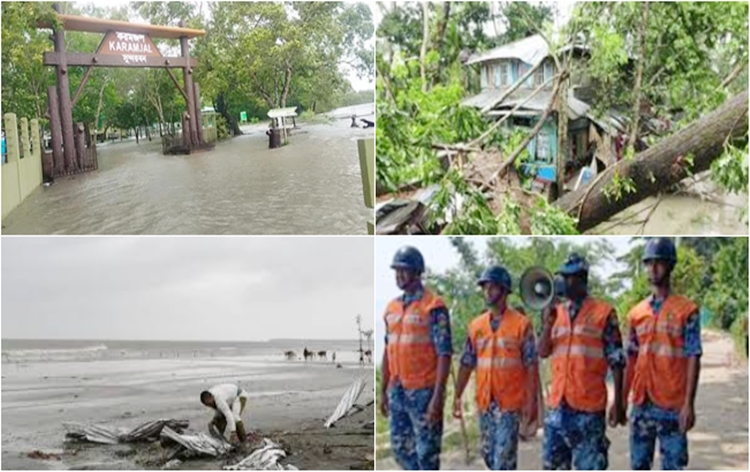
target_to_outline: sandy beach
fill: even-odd
[[[301,469],[335,469],[372,468],[373,440],[373,411],[371,407],[349,417],[327,430],[322,425],[349,386],[357,378],[367,378],[365,389],[356,404],[364,405],[373,400],[373,364],[359,365],[357,353],[352,349],[337,352],[340,369],[330,360],[285,360],[281,348],[249,349],[228,355],[226,349],[215,347],[208,349],[142,350],[92,349],[66,361],[57,361],[65,350],[61,349],[48,360],[38,357],[39,350],[27,350],[19,359],[3,345],[2,389],[2,469],[159,469],[166,460],[159,444],[140,445],[94,446],[64,443],[63,422],[96,423],[120,427],[133,427],[152,420],[169,418],[190,420],[189,434],[205,430],[213,412],[199,403],[199,392],[219,383],[238,382],[250,392],[249,414],[243,415],[251,430],[283,444],[290,454],[285,462]],[[218,469],[227,464],[227,459],[203,459],[183,462],[181,469]],[[29,459],[28,453],[35,450],[62,455],[60,460]],[[296,353],[301,353],[302,343],[297,343]]]

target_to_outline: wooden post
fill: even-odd
[[[59,104],[56,87],[50,86],[47,93],[48,97],[48,104],[50,116],[50,121],[51,141],[53,157],[53,176],[64,174],[65,168],[65,164],[63,156],[62,130],[61,126]]]
[[[187,36],[182,36],[180,39],[181,52],[183,57],[188,61],[188,65],[183,68],[183,74],[184,86],[187,97],[187,110],[189,117],[188,139],[191,147],[197,143],[197,129],[195,117],[196,115],[196,109],[193,83],[192,68],[189,64],[189,60],[190,54]],[[184,21],[180,20],[179,27],[185,27]],[[186,130],[182,130],[184,136]]]
[[[375,141],[371,137],[370,139],[362,139],[358,140],[358,146],[360,166],[363,187],[364,201],[366,207],[372,209],[375,205]],[[374,234],[374,226],[372,222],[368,222],[368,234]]]
[[[182,119],[182,142],[184,147],[190,152],[191,146],[190,133],[189,128],[190,130],[190,121],[188,117],[188,112],[183,112]]]
[[[194,83],[194,98],[196,110],[195,119],[197,135],[197,144],[201,145],[205,144],[202,125],[202,116],[201,107],[200,88],[198,83]]]
[[[22,149],[22,158],[30,158],[31,153],[29,137],[28,120],[26,117],[20,119],[21,133],[21,144],[20,149]]]
[[[83,124],[84,123],[80,122],[76,124],[74,131],[75,131],[74,139],[77,158],[77,164],[80,169],[85,169],[87,164],[85,144],[85,129]]]
[[[62,140],[65,162],[65,167],[67,171],[72,171],[76,169],[76,165],[73,130],[72,113],[72,105],[70,97],[70,89],[66,55],[65,36],[64,30],[60,29],[55,29],[53,35],[54,47],[60,58],[59,64],[55,66],[56,72],[58,92],[58,98],[62,130]],[[61,13],[60,4],[54,3],[53,8],[57,13]]]

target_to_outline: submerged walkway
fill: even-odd
[[[39,188],[3,221],[3,234],[366,234],[367,223],[372,217],[372,210],[364,207],[358,155],[357,138],[374,137],[374,129],[349,129],[350,120],[341,119],[331,124],[300,124],[301,129],[292,134],[289,145],[269,151],[265,124],[246,127],[247,134],[217,144],[215,150],[188,156],[162,156],[160,140],[143,141],[138,145],[132,140],[99,145],[99,171],[60,179],[51,186]]]

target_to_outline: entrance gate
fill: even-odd
[[[193,69],[197,64],[197,60],[190,57],[188,39],[205,35],[205,30],[186,29],[183,22],[177,27],[142,24],[62,14],[59,4],[53,4],[61,27],[54,27],[50,24],[39,24],[40,27],[53,29],[54,52],[44,52],[44,65],[55,66],[57,86],[48,87],[47,96],[52,148],[51,162],[44,166],[46,180],[55,176],[71,174],[92,170],[97,167],[95,143],[87,150],[84,142],[89,140],[83,131],[83,123],[73,124],[72,110],[94,67],[117,67],[164,68],[186,101],[187,108],[182,117],[182,141],[168,148],[167,152],[187,153],[213,147],[212,143],[205,142],[202,130],[200,90],[198,84],[193,82]],[[92,54],[67,52],[64,35],[66,30],[105,34],[96,52]],[[180,40],[181,57],[164,57],[152,41],[152,37]],[[71,100],[68,70],[69,66],[82,66],[88,68]],[[182,68],[184,88],[180,86],[171,68]]]

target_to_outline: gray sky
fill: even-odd
[[[4,237],[2,241],[2,338],[205,340],[262,340],[276,338],[334,339],[357,339],[355,315],[362,314],[364,330],[373,327],[373,239],[368,237]]]
[[[459,263],[460,257],[449,241],[447,237],[428,237],[391,236],[376,238],[375,263],[375,281],[376,285],[375,302],[376,355],[378,360],[382,356],[383,342],[383,336],[385,328],[382,317],[388,302],[401,294],[395,283],[395,275],[390,266],[393,256],[400,247],[406,245],[413,245],[421,251],[430,270],[438,273],[442,273]],[[616,237],[603,237],[612,243],[615,249],[613,259],[620,255],[627,253],[630,247],[630,236]],[[486,252],[486,241],[491,237],[479,236],[464,237],[471,243],[483,260]],[[621,268],[615,263],[606,263],[601,268],[600,275],[604,276],[614,273]],[[575,237],[553,237],[558,240],[568,240],[580,243],[589,238],[602,238],[589,236],[579,236]],[[531,238],[523,236],[512,237],[514,243],[523,246],[528,245]]]

